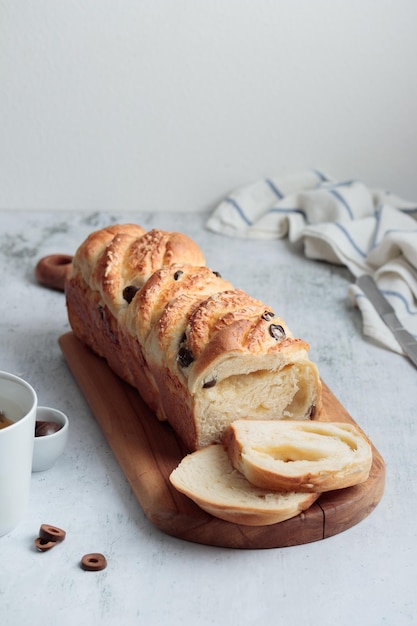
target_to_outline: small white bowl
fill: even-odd
[[[59,410],[50,407],[38,406],[36,414],[36,421],[54,422],[60,425],[60,429],[52,434],[34,437],[34,445],[32,465],[32,471],[37,472],[46,470],[52,467],[64,450],[67,442],[69,422],[67,416]]]

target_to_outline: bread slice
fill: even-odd
[[[226,451],[221,444],[213,444],[185,456],[178,466],[170,475],[170,480],[176,489],[186,495],[204,510],[214,516],[232,523],[252,526],[271,525],[294,517],[311,506],[320,494],[312,493],[280,493],[261,489],[249,483],[243,475],[232,466]]]
[[[264,489],[283,491],[322,492],[343,488],[364,482],[368,478],[372,462],[372,451],[369,443],[359,429],[350,423],[309,421],[257,421],[244,419],[235,421],[230,425],[224,437],[223,443],[233,466],[243,474],[250,483]]]

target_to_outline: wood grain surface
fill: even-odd
[[[59,337],[59,344],[70,370],[84,395],[135,495],[148,519],[163,532],[182,539],[203,544],[222,547],[246,549],[260,549],[284,547],[303,544],[324,539],[346,530],[358,523],[371,513],[383,495],[385,480],[385,463],[373,445],[373,462],[369,478],[364,484],[323,494],[307,511],[289,520],[270,526],[245,526],[223,521],[206,513],[184,495],[179,493],[169,482],[169,475],[187,452],[179,439],[167,423],[159,421],[142,400],[138,392],[114,374],[104,360],[94,354],[79,341],[71,331]],[[323,409],[320,421],[336,421],[355,422],[323,382]]]

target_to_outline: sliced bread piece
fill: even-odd
[[[359,429],[350,423],[282,420],[278,421],[254,420],[242,420],[233,421],[224,436],[223,443],[233,466],[243,474],[250,483],[264,489],[281,491],[322,492],[343,488],[364,482],[368,478],[372,463],[372,451],[369,443]]]
[[[311,506],[320,494],[308,493],[281,493],[260,489],[248,482],[244,476],[232,466],[226,451],[221,444],[213,444],[185,456],[178,466],[170,475],[170,480],[176,489],[186,495],[204,510],[214,516],[232,523],[254,526],[271,525],[294,517]]]

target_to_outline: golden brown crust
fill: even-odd
[[[79,247],[73,259],[73,273],[81,273],[87,284],[89,284],[91,275],[96,265],[97,260],[104,251],[107,245],[111,243],[115,236],[125,233],[130,236],[135,237],[141,237],[146,231],[138,225],[134,224],[115,224],[99,230],[93,231]]]
[[[303,340],[295,338],[284,338],[280,341],[273,340],[269,335],[267,328],[261,323],[248,319],[239,319],[230,323],[215,334],[210,342],[203,347],[192,369],[192,376],[189,376],[195,386],[195,380],[199,380],[207,369],[215,366],[217,360],[221,361],[226,354],[235,353],[251,356],[271,354],[282,355],[282,363],[281,368],[296,360],[301,353],[305,353],[308,349],[308,345]]]
[[[198,297],[200,293],[202,298],[206,293],[231,287],[229,283],[222,280],[211,270],[204,266],[195,266],[175,263],[176,264],[155,271],[131,303],[126,315],[126,324],[132,335],[137,335],[140,341],[144,345],[153,325],[158,322],[167,306],[175,299],[184,294],[191,293]],[[178,315],[175,320],[171,318],[172,327],[183,320]]]
[[[172,265],[176,263],[181,263],[199,266],[205,264],[205,260],[203,255],[197,244],[186,235],[181,233],[152,229],[133,242],[128,252],[126,259],[126,270],[132,280],[137,275],[150,277],[154,272],[163,267]]]
[[[92,292],[81,277],[73,278],[66,283],[67,310],[70,324],[76,336],[97,354],[106,359],[112,370],[119,376],[138,390],[146,404],[152,409],[159,419],[166,419],[160,407],[160,395],[143,354],[142,348],[137,340],[127,335],[123,328],[119,327],[115,319],[98,292]]]
[[[165,263],[185,259],[204,264],[204,256],[195,242],[181,233],[154,230],[147,232],[136,224],[116,224],[92,233],[78,248],[75,255],[71,274],[66,285],[66,295],[69,321],[76,335],[95,352],[106,359],[113,370],[121,377],[139,390],[143,398],[160,419],[166,419],[160,400],[160,395],[143,353],[143,348],[137,337],[129,333],[124,320],[124,313],[129,304],[123,295],[125,287],[141,288],[152,274]]]
[[[126,307],[126,301],[123,295],[125,287],[140,288],[157,269],[177,262],[192,263],[199,265],[205,265],[205,259],[197,244],[184,234],[154,229],[147,232],[141,227],[133,224],[117,224],[92,233],[76,252],[73,264],[73,275],[80,273],[91,288],[100,292],[105,303],[116,317],[119,310]]]
[[[229,423],[238,417],[308,419],[314,407],[318,410],[321,402],[321,386],[316,366],[307,358],[308,345],[300,339],[295,339],[283,320],[273,314],[269,307],[239,290],[204,265],[204,257],[196,244],[185,235],[155,230],[145,233],[141,227],[133,225],[116,225],[91,234],[75,254],[72,272],[67,282],[66,289],[69,320],[76,335],[96,352],[107,360],[116,373],[138,389],[144,399],[160,419],[168,419],[190,451],[220,439]]]
[[[126,302],[123,296],[123,291],[124,287],[129,280],[128,267],[125,266],[125,258],[129,260],[129,250],[132,244],[135,240],[135,236],[125,233],[118,233],[106,246],[101,254],[98,258],[94,269],[91,276],[91,285],[101,293],[104,301],[115,316],[119,308],[125,306]],[[139,274],[141,282],[146,278]]]
[[[189,320],[186,331],[187,337],[187,344],[195,357],[198,358],[212,338],[217,333],[228,326],[240,320],[257,319],[265,314],[266,308],[264,303],[249,296],[240,289],[235,289],[213,294],[200,303],[199,307],[195,309]]]

